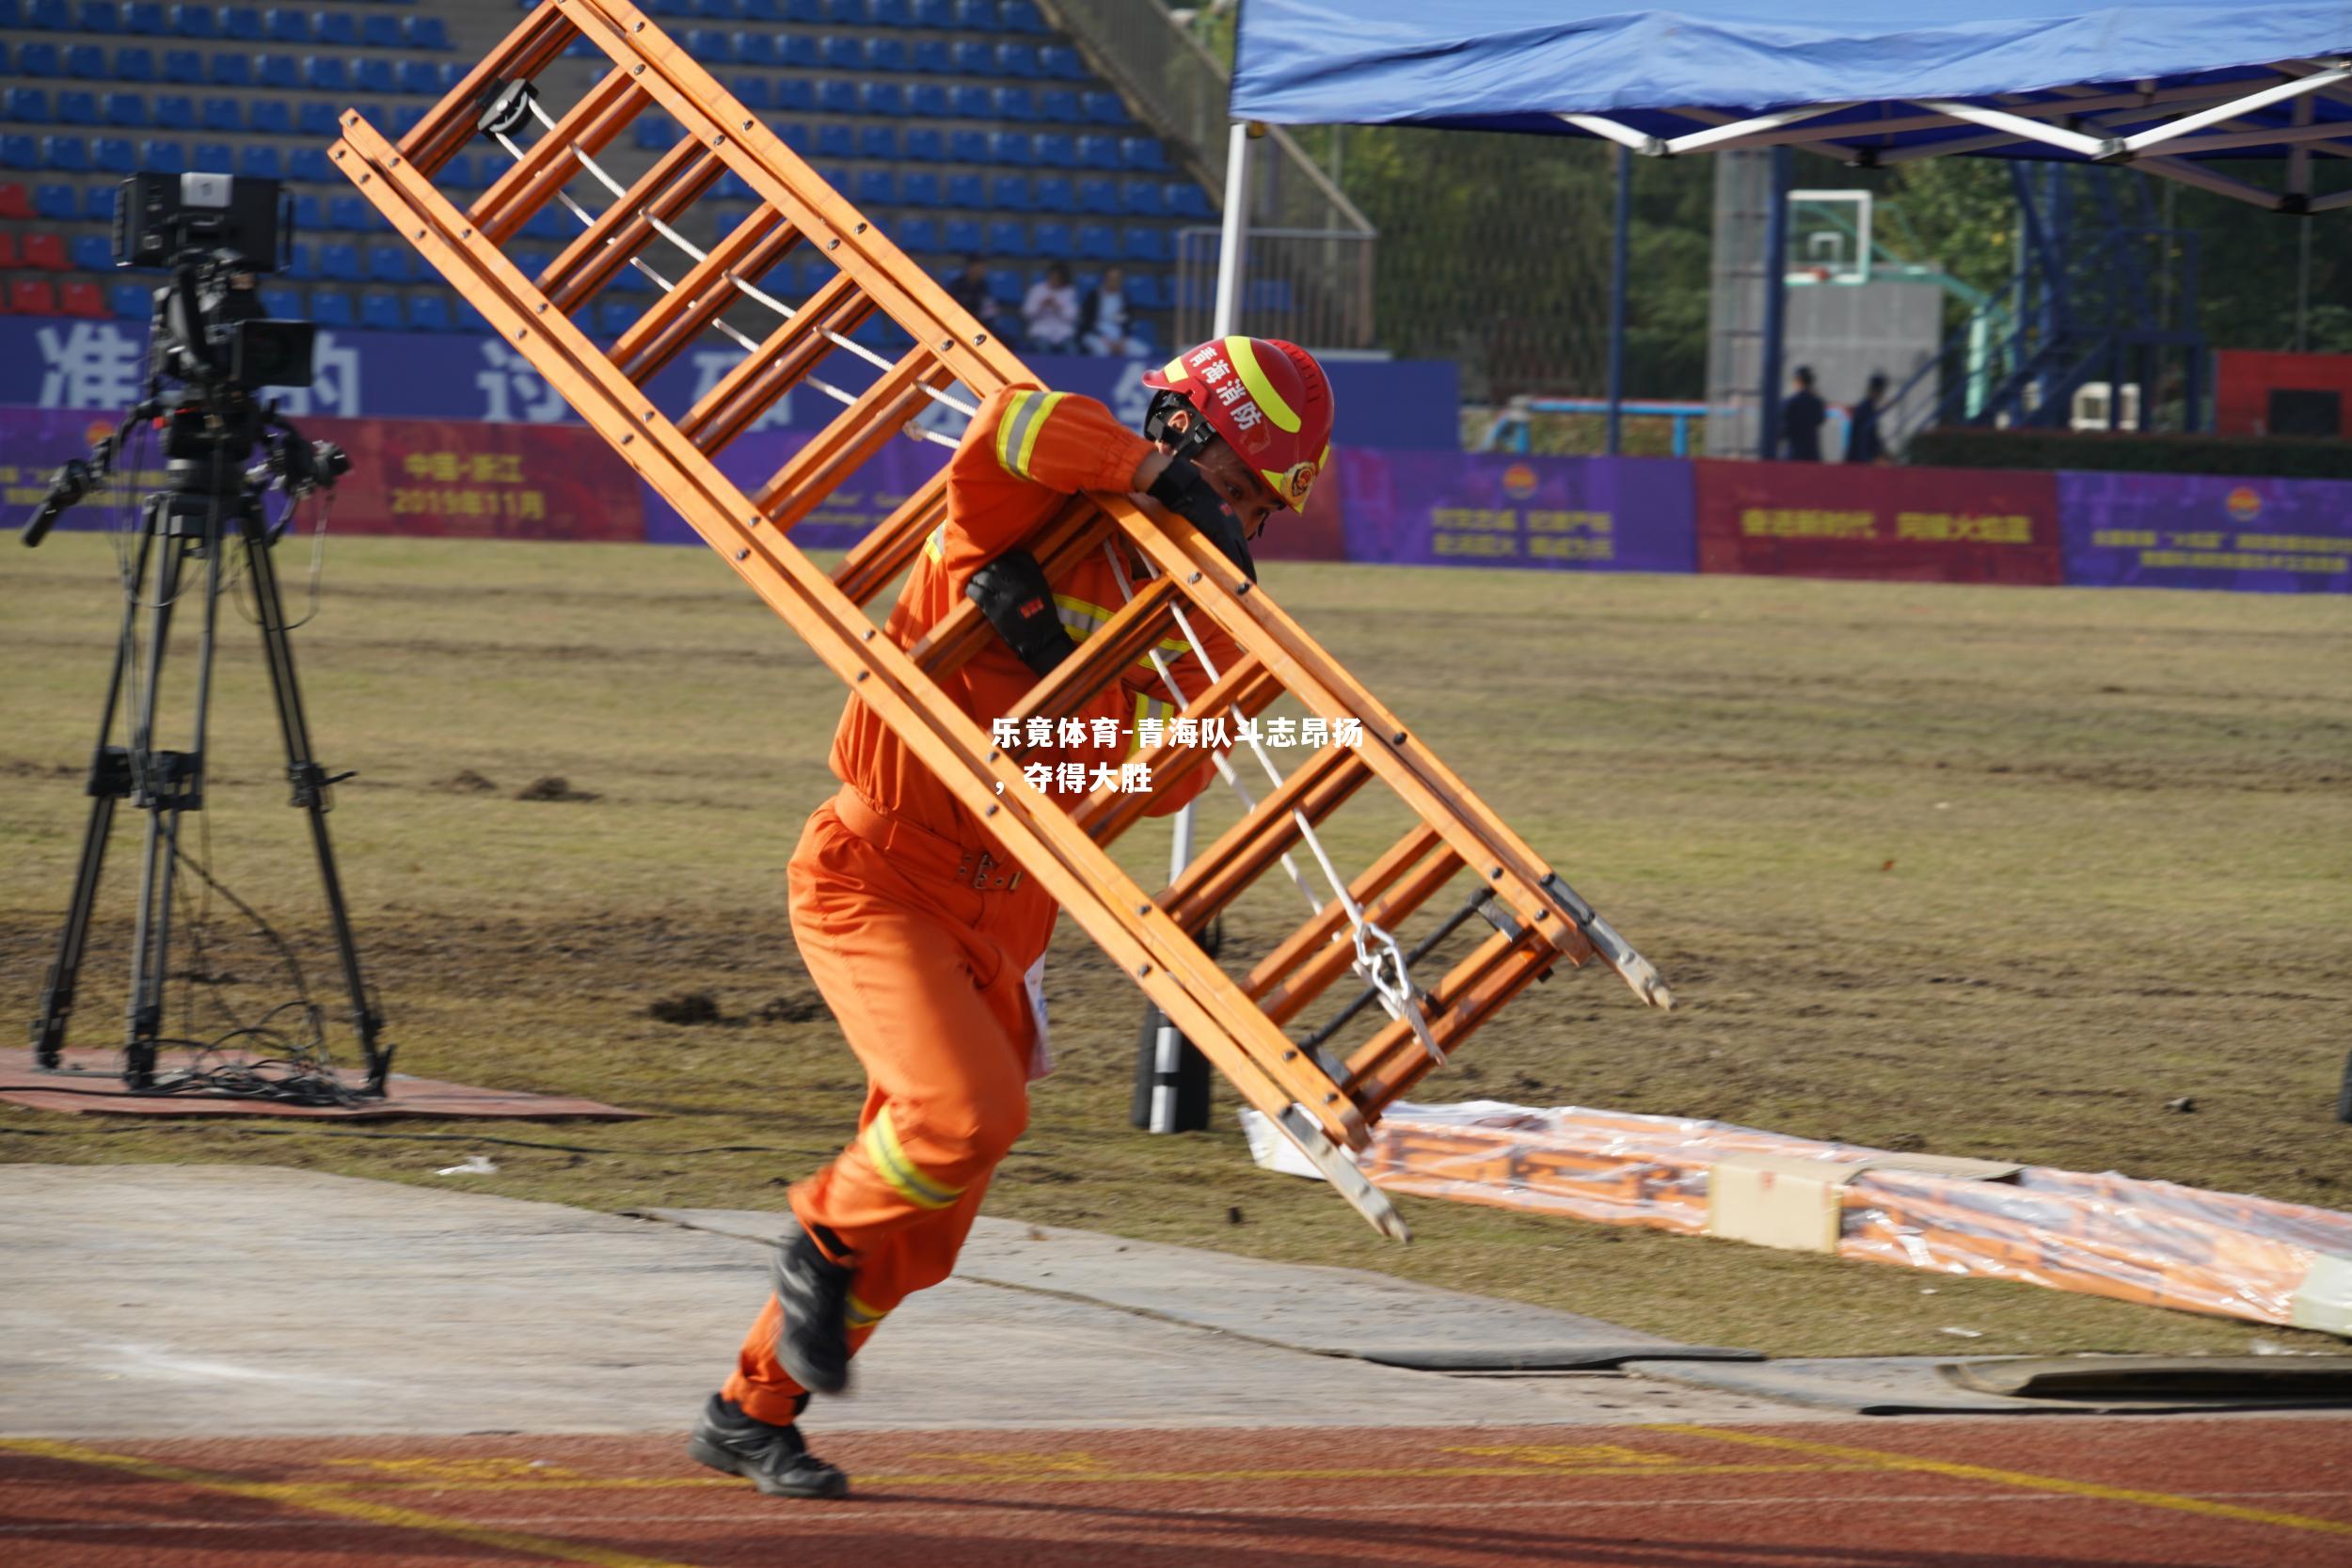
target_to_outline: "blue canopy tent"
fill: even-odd
[[[2108,4],[2072,0],[1693,0],[1668,7],[1633,7],[1621,0],[1484,0],[1475,7],[1414,0],[1245,0],[1230,105],[1236,123],[1409,125],[1599,137],[1648,158],[1738,149],[1799,147],[1868,168],[1954,154],[2125,166],[2281,213],[2306,214],[2352,205],[2352,190],[2313,196],[2311,158],[2352,156],[2352,3],[2316,0]],[[1246,194],[1229,175],[1226,272],[1237,272]],[[2243,160],[2285,160],[2275,190],[2220,166]]]

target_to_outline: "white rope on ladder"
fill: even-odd
[[[1431,1036],[1412,987],[1406,957],[1393,936],[1367,917],[1340,877],[1313,828],[1299,807],[1292,808],[1293,818],[1318,863],[1327,882],[1347,916],[1356,959],[1350,967],[1369,984],[1390,1017],[1405,1019],[1431,1058],[1441,1064],[1447,1059]],[[1212,686],[1220,676],[1200,639],[1196,635],[1181,603],[1170,600],[1173,616]],[[1153,645],[1148,655],[1180,711],[1190,703],[1159,649]],[[1248,811],[1258,805],[1231,766],[1226,753],[1212,752],[1211,761]],[[1286,871],[1318,915],[1326,907],[1310,887],[1286,850],[1279,858]],[[1106,540],[1104,549],[1120,585],[1123,602],[1133,602],[1131,580],[1114,546]],[[1276,786],[1285,781],[1255,735],[1243,736]]]

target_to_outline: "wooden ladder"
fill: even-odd
[[[906,650],[879,633],[864,607],[900,575],[946,515],[945,473],[919,487],[828,574],[787,538],[840,483],[958,384],[982,396],[1009,384],[1039,385],[1017,356],[627,0],[547,0],[395,145],[353,111],[330,157],[391,223],[841,677],[1256,1108],[1264,1113],[1379,1230],[1402,1240],[1403,1221],[1349,1160],[1383,1110],[1556,959],[1605,961],[1651,1005],[1672,1006],[1655,970],[1329,655],[1186,523],[1159,521],[1120,495],[1075,497],[1026,543],[1050,576],[1120,534],[1151,566],[1131,599],[1022,701],[1017,716],[1070,714],[1191,616],[1207,616],[1243,653],[1181,711],[1195,719],[1255,717],[1285,693],[1328,723],[1359,721],[1360,744],[1322,746],[1156,895],[1131,880],[1105,847],[1145,813],[1146,796],[1101,790],[1067,811],[1029,785],[1017,751],[1002,748],[939,685],[994,634],[968,602]],[[1214,962],[1195,935],[1268,868],[1304,842],[1323,858],[1311,829],[1376,779],[1419,822],[1237,980]],[[757,281],[787,254],[830,263],[831,276],[691,406],[664,411],[644,388],[746,296],[774,302]],[[573,321],[658,239],[685,244],[677,224],[727,174],[757,203],[714,240],[606,352]],[[575,205],[583,231],[532,277],[502,248],[583,172],[624,189],[592,161],[648,110],[675,123],[679,138],[596,214]],[[834,379],[864,379],[834,420],[750,494],[721,472],[716,457],[821,363]],[[1491,934],[1432,985],[1410,980],[1386,934],[1466,870]],[[1304,1007],[1351,972],[1391,1016],[1344,1056],[1284,1034]],[[535,81],[583,36],[613,64],[559,115],[539,103]],[[468,203],[434,184],[450,159],[484,138],[518,155],[510,168]],[[1202,744],[1178,745],[1173,728],[1143,760],[1162,788],[1214,762]],[[872,354],[849,336],[879,313],[913,339],[893,359]]]

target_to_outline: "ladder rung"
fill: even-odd
[[[1137,760],[1150,768],[1154,789],[1149,794],[1104,791],[1093,794],[1073,810],[1073,817],[1098,843],[1110,843],[1148,813],[1162,794],[1184,783],[1202,767],[1210,766],[1214,749],[1199,743],[1181,745],[1169,738]],[[1199,719],[1231,714],[1254,717],[1279,698],[1284,690],[1278,680],[1254,655],[1248,654],[1182,710],[1183,716]]]
[[[944,467],[851,549],[833,576],[837,586],[855,602],[866,604],[898,577],[924,545],[930,534],[946,521],[947,469]]]
[[[1278,1023],[1287,1023],[1352,967],[1355,957],[1345,906],[1335,898],[1255,966],[1244,982],[1244,988]],[[1437,838],[1434,829],[1418,827],[1349,887],[1349,894],[1369,921],[1391,931],[1456,875],[1463,863]]]
[[[557,308],[568,314],[605,286],[657,237],[652,217],[668,223],[714,183],[723,170],[723,163],[699,143],[689,138],[671,149],[630,186],[626,196],[612,201],[544,269],[536,283]]]
[[[716,245],[618,339],[610,356],[630,378],[643,386],[704,332],[739,295],[732,277],[736,274],[756,281],[800,241],[800,233],[766,208],[758,208]]]
[[[1080,645],[1076,655],[1067,659],[1022,698],[1005,716],[1019,721],[1034,717],[1058,719],[1075,711],[1120,675],[1131,665],[1141,661],[1173,622],[1170,605],[1177,595],[1171,582],[1164,578],[1151,580]]]
[[[583,171],[573,151],[591,157],[603,150],[651,100],[628,73],[616,69],[603,78],[534,143],[474,202],[468,214],[493,245],[505,242],[562,187]]]
[[[1560,954],[1530,927],[1517,934],[1499,930],[1444,977],[1424,1000],[1424,1021],[1438,1048],[1449,1054],[1498,1007],[1556,963]],[[1375,1117],[1438,1064],[1430,1057],[1406,1019],[1392,1019],[1347,1060],[1344,1086],[1351,1098]]]
[[[1050,580],[1080,555],[1091,551],[1116,531],[1113,520],[1087,497],[1073,497],[1029,536],[1027,546]],[[908,651],[935,680],[961,668],[996,635],[976,606],[968,600],[958,605]]]
[[[1303,838],[1299,816],[1311,825],[1322,820],[1373,776],[1370,767],[1356,748],[1325,746],[1303,762],[1206,853],[1195,861],[1156,900],[1184,928],[1198,929]]]
[[[477,135],[479,115],[498,87],[505,82],[533,78],[554,62],[580,30],[555,4],[536,8],[497,50],[473,68],[397,145],[401,156],[429,176],[437,173]]]
[[[834,486],[903,432],[903,427],[929,404],[921,388],[943,388],[955,378],[929,348],[918,344],[858,395],[857,399],[787,461],[754,497],[755,503],[782,530],[788,530],[823,504]]]
[[[716,452],[747,429],[833,348],[825,330],[846,331],[864,320],[872,306],[848,274],[838,274],[824,284],[762,342],[760,349],[734,366],[678,423],[679,430],[706,453]]]

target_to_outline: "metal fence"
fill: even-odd
[[[1361,349],[1373,347],[1375,234],[1259,228],[1250,231],[1237,325],[1246,332],[1326,348]],[[1195,341],[1213,335],[1220,230],[1209,227],[1180,230],[1176,246],[1174,335],[1179,341]]]

